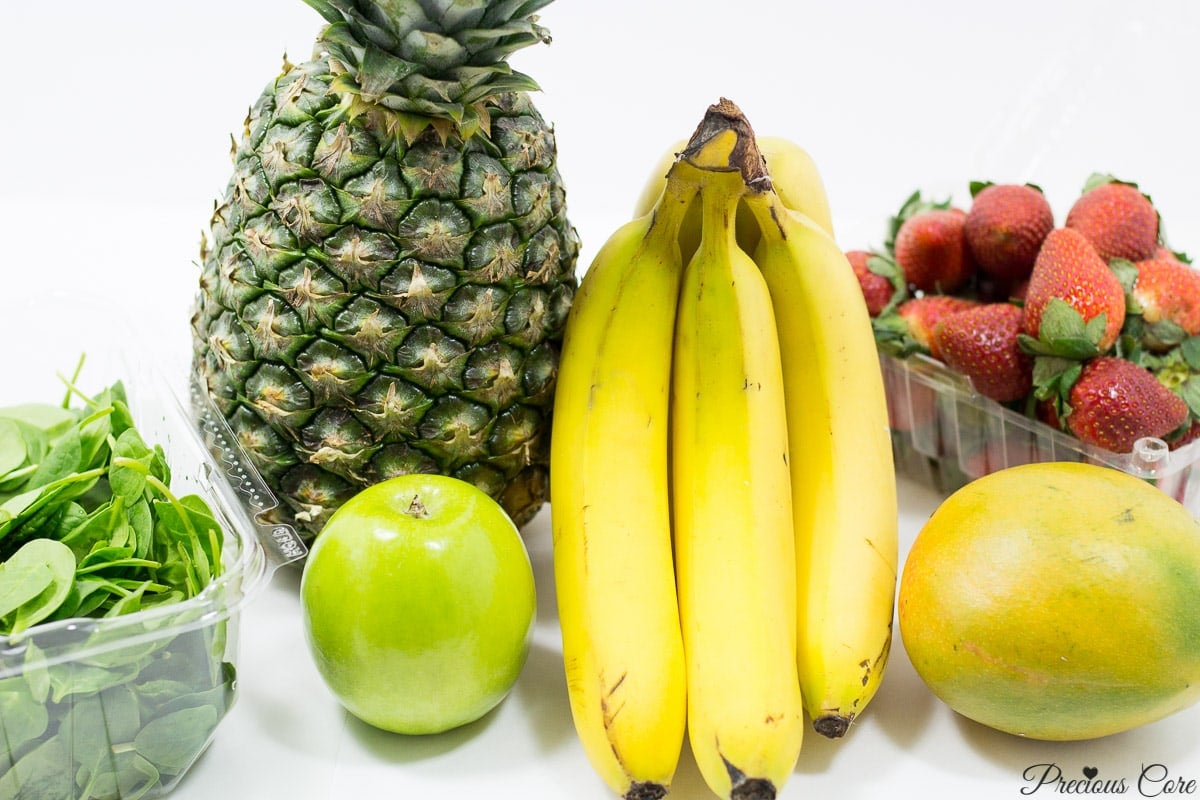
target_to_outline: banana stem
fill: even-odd
[[[709,107],[704,117],[692,136],[680,157],[701,169],[725,170],[738,172],[747,188],[753,191],[762,191],[771,188],[771,180],[750,123],[735,103],[722,97],[719,102]],[[724,141],[724,146],[713,146]]]

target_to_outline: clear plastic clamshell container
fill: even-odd
[[[102,310],[113,305],[57,296],[33,303],[6,300],[0,319],[0,336],[29,346],[6,348],[4,381],[0,383],[0,406],[57,402],[66,393],[60,376],[72,374],[83,350],[87,356],[76,384],[89,397],[120,379],[125,387],[134,424],[148,445],[161,445],[171,472],[170,491],[177,496],[196,494],[206,501],[222,530],[221,570],[195,597],[115,617],[66,619],[37,624],[18,634],[0,637],[0,798],[107,800],[158,797],[169,793],[208,746],[237,696],[239,618],[244,605],[278,565],[302,558],[306,549],[291,528],[259,522],[275,503],[251,470],[244,466],[223,422],[187,394],[186,377],[174,388],[146,358],[133,355],[140,339]]]
[[[1037,420],[1031,419],[975,392],[968,379],[935,359],[919,354],[903,359],[881,353],[880,362],[886,391],[894,457],[897,472],[948,494],[972,480],[1007,467],[1046,461],[1086,462],[1118,469],[1152,483],[1187,507],[1195,515],[1200,517],[1200,439],[1172,451],[1161,439],[1149,437],[1138,440],[1130,453],[1119,454],[1088,444]]]

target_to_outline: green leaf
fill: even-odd
[[[35,699],[23,681],[18,678],[4,681],[4,686],[0,693],[0,727],[9,752],[18,752],[26,745],[42,736],[49,726],[49,713],[44,703]]]
[[[148,723],[136,737],[134,743],[139,753],[153,763],[164,773],[177,774],[186,769],[204,749],[219,720],[217,710],[210,705],[176,711]]]
[[[108,443],[112,430],[110,417],[113,410],[110,406],[95,413],[86,419],[80,426],[80,435],[81,457],[77,469],[84,470],[102,466],[107,462],[109,456],[108,449]]]
[[[0,417],[21,422],[44,433],[50,439],[56,438],[70,428],[75,426],[78,420],[77,415],[68,409],[53,405],[40,403],[31,403],[0,408]]]
[[[1108,267],[1118,279],[1124,289],[1128,303],[1136,284],[1139,273],[1138,269],[1135,263],[1126,259],[1120,258],[1114,258],[1108,262]]]
[[[132,535],[135,543],[135,555],[139,558],[148,558],[153,544],[153,533],[154,521],[149,501],[143,497],[128,508],[126,516],[128,525],[132,531]]]
[[[36,596],[23,603],[12,612],[13,620],[8,629],[13,634],[19,633],[53,614],[67,597],[72,589],[76,563],[74,554],[69,547],[53,539],[32,539],[21,547],[4,565],[6,571],[13,567],[24,570],[33,570],[40,566],[49,571],[50,581]]]
[[[1183,327],[1171,320],[1164,318],[1152,323],[1145,323],[1142,336],[1148,347],[1161,348],[1169,348],[1182,343],[1188,336],[1187,332]]]
[[[1097,356],[1100,352],[1090,338],[1065,338],[1057,339],[1052,342],[1052,348],[1054,353],[1061,357],[1084,360]]]
[[[89,554],[97,543],[110,541],[117,528],[125,523],[124,504],[121,496],[117,496],[95,510],[82,522],[61,538],[62,543],[69,545],[78,559],[82,559]]]
[[[988,187],[994,185],[994,182],[990,181],[969,181],[969,189],[970,195],[973,199],[981,192]]]
[[[0,800],[27,800],[33,798],[64,798],[75,797],[72,771],[63,767],[71,763],[71,756],[60,736],[50,738],[27,753],[13,764],[11,769],[0,776]]]
[[[79,470],[82,453],[81,441],[78,429],[72,427],[55,442],[37,470],[29,480],[27,486],[34,488],[48,485],[67,477]]]
[[[1043,311],[1037,337],[1046,342],[1052,342],[1062,339],[1085,339],[1087,335],[1087,330],[1085,322],[1081,314],[1070,304],[1058,297],[1052,297]]]
[[[18,566],[5,564],[0,570],[0,617],[7,617],[23,606],[38,598],[54,582],[54,574],[46,564],[36,563]],[[0,622],[0,630],[8,627]]]
[[[1177,387],[1175,391],[1186,403],[1192,415],[1197,418],[1200,418],[1200,375],[1189,379]]]
[[[132,681],[138,674],[143,665],[140,660],[130,660],[122,662],[122,658],[128,657],[118,651],[111,656],[114,663],[101,666],[78,663],[57,664],[49,667],[52,702],[59,703],[69,696],[93,694],[114,686],[118,686]]]
[[[895,237],[904,221],[918,213],[928,210],[948,209],[952,206],[949,198],[943,201],[928,200],[922,197],[921,190],[917,190],[906,199],[897,213],[889,219],[885,237],[884,248],[889,255],[894,254],[894,245]]]
[[[131,593],[123,597],[111,606],[105,613],[106,618],[119,616],[134,613],[142,609],[142,600],[148,587],[151,586],[151,582],[145,581],[138,585],[136,589]]]
[[[1081,193],[1085,193],[1099,186],[1114,182],[1123,183],[1110,174],[1097,172],[1090,175],[1085,182],[1083,187]],[[1135,186],[1137,184],[1129,184]]]
[[[1085,329],[1085,334],[1084,338],[1090,343],[1095,346],[1103,339],[1107,329],[1107,316],[1106,312],[1102,312],[1086,322]]]
[[[1078,364],[1075,360],[1052,356],[1034,358],[1032,379],[1035,386],[1051,386],[1056,388],[1059,378],[1070,369]]]
[[[1053,297],[1043,311],[1036,342],[1018,335],[1018,343],[1025,351],[1035,355],[1046,355],[1083,360],[1099,355],[1097,344],[1103,335],[1106,317],[1103,313],[1086,323],[1080,313],[1061,298]]]
[[[1200,336],[1192,336],[1180,343],[1179,351],[1189,367],[1195,371],[1200,372]]]
[[[76,571],[80,574],[85,574],[95,572],[115,562],[119,562],[131,557],[133,552],[132,548],[111,546],[112,545],[100,545],[95,548],[79,561]]]
[[[25,440],[20,427],[14,420],[0,418],[0,477],[5,476],[27,464],[28,454]]]

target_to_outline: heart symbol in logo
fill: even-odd
[[[1089,780],[1095,779],[1098,774],[1098,769],[1094,767],[1084,767],[1082,771],[1085,777]]]

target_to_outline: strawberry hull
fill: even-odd
[[[1077,461],[1109,466],[1148,481],[1184,505],[1194,515],[1200,517],[1200,439],[1171,451],[1163,441],[1151,438],[1140,440],[1130,453],[1114,453],[1085,443],[1061,431],[1016,412],[976,392],[966,378],[938,361],[919,354],[902,359],[881,353],[880,360],[887,395],[894,457],[898,474],[930,486],[940,492],[950,493],[976,478],[1011,466],[1046,461]]]

